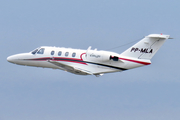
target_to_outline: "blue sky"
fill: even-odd
[[[0,120],[55,120],[111,120],[117,120],[121,119],[126,120],[150,120],[154,119],[163,120],[179,120],[180,102],[180,78],[179,69],[180,65],[179,48],[180,41],[179,40],[180,16],[178,12],[180,2],[176,0],[167,1],[161,0],[138,0],[134,1],[126,0],[104,0],[94,1],[80,0],[76,1],[70,0],[63,1],[59,0],[34,0],[28,1],[20,0],[16,1],[10,0],[0,1],[0,45],[1,53],[0,84]],[[24,52],[29,52],[37,47],[45,45],[50,46],[66,47],[86,49],[90,46],[101,50],[105,50],[128,43],[135,40],[138,40],[151,33],[159,33],[168,34],[174,38],[167,41],[153,58],[151,66],[142,67],[119,73],[106,74],[102,77],[86,76],[80,76],[58,70],[19,66],[7,62],[6,58],[11,55]],[[132,45],[121,47],[111,51],[121,53]]]

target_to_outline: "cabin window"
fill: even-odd
[[[62,52],[63,51],[59,51],[58,54],[58,56],[61,56]]]
[[[72,52],[72,57],[75,57],[76,55],[75,51],[73,54]]]
[[[55,52],[53,51],[51,51],[51,55],[54,55]]]
[[[44,54],[44,50],[46,49],[42,48],[36,53],[39,54]]]
[[[69,52],[67,52],[66,51],[65,56],[68,56],[69,54]]]

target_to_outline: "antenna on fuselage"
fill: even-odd
[[[91,46],[90,45],[86,51],[86,56],[87,58],[88,51],[91,50]]]

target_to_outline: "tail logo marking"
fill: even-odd
[[[153,51],[153,49],[145,48],[141,48],[141,49],[139,48],[135,48],[133,47],[130,52],[134,52],[147,53],[152,53]]]

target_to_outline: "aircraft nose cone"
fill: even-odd
[[[7,61],[13,63],[17,63],[18,61],[18,57],[19,59],[18,55],[13,55],[8,57],[7,56]]]
[[[14,57],[10,56],[8,58],[7,56],[7,61],[12,63],[13,62],[13,58]]]
[[[21,64],[19,65],[24,64],[23,58],[24,59],[26,55],[27,57],[27,54],[25,53],[20,53],[22,54],[18,54],[12,55],[8,57],[7,56],[7,61],[11,63],[17,64]]]

